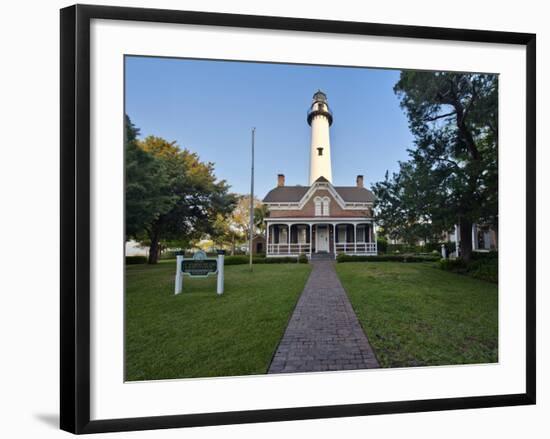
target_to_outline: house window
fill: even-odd
[[[347,239],[347,226],[337,226],[337,241],[340,243],[345,243]]]
[[[329,208],[330,198],[327,196],[323,197],[315,197],[314,201],[315,207],[315,216],[329,216],[330,214],[330,210]]]
[[[317,150],[318,152],[318,156],[322,156],[323,154],[323,149],[322,147],[318,147]]]
[[[328,197],[324,197],[322,200],[322,215],[325,216],[329,216],[330,214],[329,206],[330,200],[330,198]]]
[[[362,242],[366,242],[366,236],[365,231],[366,233],[366,227],[363,225],[358,225],[356,231],[357,229],[357,242],[364,243]]]
[[[301,244],[305,244],[307,243],[306,232],[306,226],[298,226],[298,243]]]
[[[315,216],[322,216],[322,200],[320,197],[316,197],[314,200],[315,208]]]

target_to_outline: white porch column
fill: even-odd
[[[312,253],[312,224],[310,223],[308,224],[309,228],[309,238],[310,242],[309,251],[310,257],[311,259]]]
[[[357,225],[358,224],[354,223],[354,253],[357,253]]]
[[[266,234],[266,258],[269,254],[269,244],[270,246],[269,239],[270,238],[269,231],[270,227],[269,223],[267,223]]]
[[[336,241],[337,227],[336,223],[333,223],[333,248],[335,256],[335,257],[337,256]]]
[[[377,253],[377,244],[376,235],[375,231],[374,222],[372,222],[372,233],[374,245],[376,255]]]
[[[287,224],[288,230],[288,249],[287,253],[289,254],[291,253],[291,249],[290,245],[291,241],[291,223]]]

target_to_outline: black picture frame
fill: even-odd
[[[60,428],[76,434],[152,429],[337,417],[536,404],[535,302],[536,274],[536,176],[535,172],[536,146],[536,34],[352,22],[291,18],[104,6],[74,5],[61,10],[60,72],[61,90],[61,190],[61,266],[60,379]],[[120,419],[90,420],[90,144],[90,23],[91,19],[123,20],[310,32],[316,32],[455,41],[513,44],[526,47],[526,206],[526,377],[526,392],[516,394],[308,407],[213,413],[188,414]]]

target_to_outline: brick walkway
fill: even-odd
[[[268,373],[308,372],[315,371],[362,369],[380,367],[366,336],[359,323],[335,270],[333,261],[312,261],[313,269],[299,300],[270,366]]]

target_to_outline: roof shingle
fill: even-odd
[[[299,202],[309,189],[309,186],[281,186],[273,189],[264,197],[263,202],[268,203],[286,203]],[[349,186],[335,186],[334,188],[345,202],[373,202],[375,198],[373,193],[369,190],[363,187]]]

